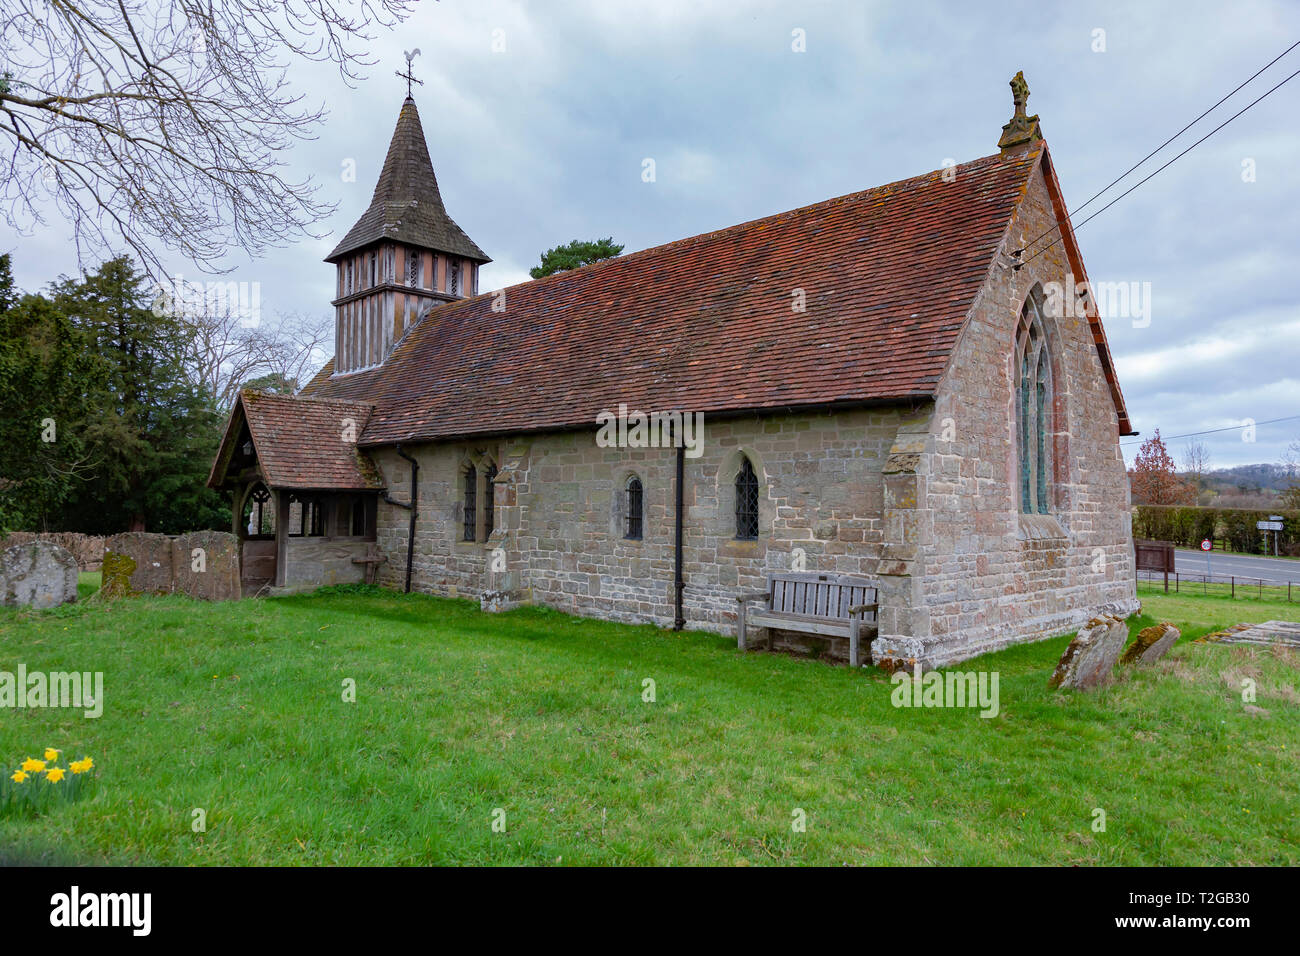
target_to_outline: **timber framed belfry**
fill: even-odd
[[[447,214],[440,195],[414,99],[405,100],[369,207],[325,260],[336,266],[336,296],[332,302],[336,319],[335,371],[340,374],[380,365],[409,328],[437,305],[477,293],[479,267],[490,260]]]
[[[801,648],[821,640],[832,656],[891,667],[944,665],[1014,643],[1067,633],[1100,614],[1137,609],[1127,479],[1118,439],[1132,431],[1100,318],[1091,299],[1063,303],[1059,290],[1086,287],[1087,278],[1038,116],[1027,113],[1028,85],[1019,73],[1011,83],[1014,112],[991,156],[488,293],[476,295],[477,267],[489,260],[446,215],[412,100],[405,101],[371,206],[329,258],[338,275],[336,355],[302,391],[263,414],[264,395],[242,394],[213,473],[214,485],[235,491],[239,526],[265,532],[246,506],[258,481],[290,525],[304,495],[369,495],[375,509],[370,569],[382,585],[478,599],[490,611],[530,601],[596,617],[736,632],[742,596],[794,602],[752,618],[770,631],[759,644]],[[600,422],[627,415],[700,423],[675,443],[637,442],[638,427],[607,429],[628,440],[603,441]],[[330,481],[313,462],[330,436]],[[344,414],[358,425],[349,443],[334,436]],[[297,579],[292,553],[276,578]],[[781,613],[811,619],[783,630]]]

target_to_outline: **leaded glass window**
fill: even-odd
[[[407,249],[408,278],[407,285],[411,287],[418,287],[419,283],[421,264],[421,255],[416,249]]]
[[[1038,304],[1031,297],[1022,311],[1017,333],[1016,390],[1017,441],[1020,508],[1023,513],[1048,514],[1051,501],[1053,395],[1048,341]]]
[[[476,541],[476,531],[477,513],[476,509],[477,495],[477,469],[471,464],[464,473],[463,533],[463,541]]]
[[[490,537],[494,529],[495,493],[495,479],[498,473],[497,467],[494,463],[488,469],[485,475],[484,501],[485,535],[485,540]]]
[[[736,536],[740,539],[752,540],[757,538],[759,530],[758,507],[758,479],[749,458],[744,456],[735,480],[735,496]]]
[[[626,485],[626,517],[625,538],[639,540],[643,538],[643,486],[641,480],[635,476],[629,476]]]

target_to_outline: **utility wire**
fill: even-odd
[[[1297,70],[1266,92],[1199,139],[1174,157],[1102,207],[1090,215],[1077,225],[1071,225],[1072,232],[1077,230],[1154,177],[1244,113],[1300,74],[1300,70]],[[1060,241],[1062,237],[1058,237],[1029,258],[1015,266],[1017,270],[1042,255]]]
[[[1118,177],[1075,209],[1067,213],[1067,218],[1073,217],[1125,178],[1199,122],[1299,45],[1300,41],[1297,41],[1250,77],[1149,153]],[[1051,228],[1023,245],[1019,251],[1023,252],[1050,233]]]
[[[1179,435],[1169,436],[1161,436],[1162,441],[1169,441],[1228,431],[1235,431],[1247,426],[1243,424]],[[1256,426],[1273,424],[1292,420],[1300,419],[1300,414],[1267,421],[1251,423]],[[1145,443],[1143,441],[1120,442],[1121,447]]]

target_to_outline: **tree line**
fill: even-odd
[[[229,503],[205,484],[228,411],[240,386],[290,393],[327,357],[329,323],[285,316],[266,326],[248,323],[233,312],[190,311],[159,306],[159,290],[129,257],[115,257],[77,278],[62,277],[37,294],[19,292],[14,285],[9,254],[0,256],[0,530],[73,531],[96,534],[143,530],[172,533],[230,526]]]

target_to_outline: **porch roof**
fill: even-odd
[[[208,482],[210,488],[230,487],[242,466],[255,465],[263,481],[270,487],[294,490],[330,490],[339,491],[382,490],[383,478],[369,457],[355,444],[370,418],[372,407],[369,403],[323,398],[299,398],[243,389],[235,401]],[[251,457],[244,449],[245,434],[252,443]]]

